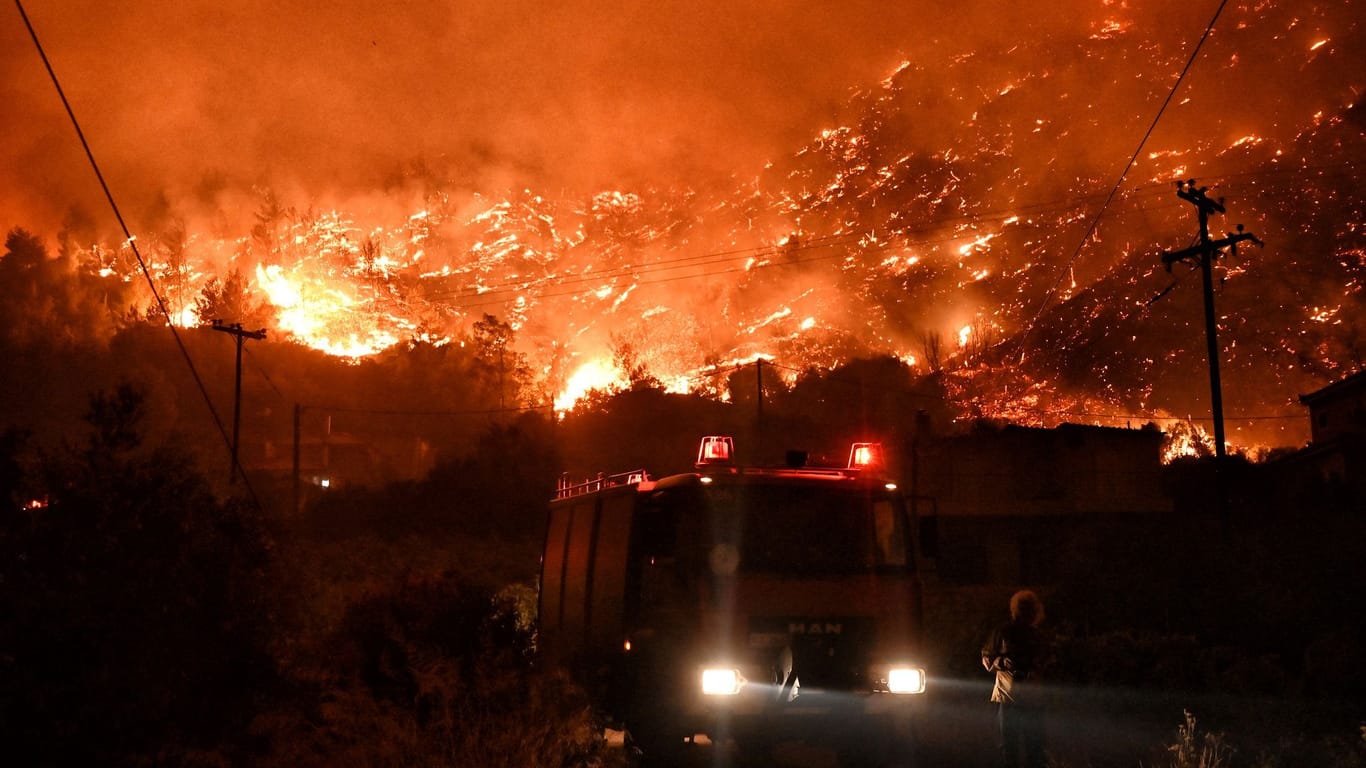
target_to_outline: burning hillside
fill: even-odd
[[[317,196],[219,190],[190,201],[164,201],[137,238],[175,323],[206,324],[225,304],[201,301],[208,281],[238,274],[245,304],[258,303],[272,331],[331,354],[357,358],[409,342],[459,343],[486,314],[507,321],[545,388],[560,393],[649,374],[673,390],[712,390],[717,367],[762,356],[789,370],[826,368],[857,356],[893,354],[920,372],[944,371],[963,413],[1043,425],[1065,421],[1116,424],[1205,416],[1208,411],[1197,280],[1161,270],[1160,252],[1185,246],[1194,231],[1194,215],[1175,197],[1174,179],[1195,177],[1229,202],[1226,229],[1243,222],[1270,245],[1219,263],[1229,438],[1239,445],[1300,443],[1306,436],[1295,397],[1358,366],[1366,250],[1360,165],[1366,154],[1362,16],[1352,3],[1261,2],[1228,8],[1205,52],[1088,242],[1082,238],[1185,62],[1199,30],[1157,27],[1152,13],[1109,1],[1087,5],[1086,24],[1068,23],[991,50],[940,44],[936,56],[898,61],[857,87],[806,143],[717,184],[639,183],[612,190],[539,189],[533,182],[471,191],[454,173],[417,163],[380,193],[324,206]],[[69,224],[63,243],[93,277],[137,292],[129,249]],[[126,300],[145,311],[151,296],[131,293]],[[235,225],[243,207],[253,219]]]

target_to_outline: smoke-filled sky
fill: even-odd
[[[522,0],[436,3],[131,1],[121,3],[31,0],[28,12],[118,199],[136,212],[164,193],[176,199],[260,183],[317,197],[374,189],[419,158],[467,181],[470,188],[591,186],[687,182],[735,172],[745,176],[813,135],[854,88],[875,82],[904,59],[931,62],[971,52],[986,58],[1007,51],[1021,39],[1078,34],[1110,10],[1117,0],[1058,3],[956,2],[761,2],[532,3]],[[0,191],[7,226],[22,224],[50,236],[72,203],[105,217],[98,189],[15,6],[0,12],[0,98],[6,106],[0,168],[6,169]],[[1144,2],[1143,16],[1194,40],[1213,8]]]
[[[132,229],[149,244],[185,242],[192,263],[172,289],[173,317],[229,257],[262,288],[350,295],[335,311],[344,323],[306,335],[284,310],[317,321],[318,309],[272,295],[278,329],[323,350],[367,322],[389,345],[430,326],[449,338],[454,325],[496,311],[518,325],[521,343],[579,366],[618,338],[688,339],[691,346],[650,370],[686,377],[705,361],[777,355],[795,369],[877,352],[915,357],[917,338],[1021,337],[1053,355],[1031,372],[1055,391],[1105,398],[1107,410],[1139,414],[1199,411],[1201,346],[1180,290],[1149,311],[1147,301],[1166,286],[1158,253],[1187,244],[1194,221],[1169,184],[1195,175],[1230,199],[1219,228],[1245,222],[1269,247],[1225,271],[1221,306],[1261,307],[1227,317],[1230,402],[1244,413],[1271,412],[1348,371],[1360,355],[1362,93],[1366,88],[1366,25],[1357,0],[1249,0],[1230,2],[1091,239],[1086,226],[1140,142],[1220,3],[1169,0],[740,2],[662,0],[648,4],[490,2],[91,2],[29,0],[27,11]],[[22,225],[51,245],[69,220],[77,249],[117,242],[115,223],[15,5],[0,9],[0,210],[4,229]],[[361,241],[389,261],[355,272]],[[261,214],[278,197],[290,215]]]

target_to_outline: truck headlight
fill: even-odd
[[[888,670],[886,682],[888,691],[894,694],[915,694],[924,693],[926,686],[926,674],[924,668],[906,667],[897,666]]]
[[[740,672],[732,668],[707,668],[702,671],[701,681],[703,693],[707,695],[720,696],[728,696],[738,694],[745,681]]]

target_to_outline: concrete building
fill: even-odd
[[[1052,429],[1011,426],[978,429],[972,433],[945,437],[934,442],[921,456],[916,492],[932,500],[940,537],[939,578],[947,583],[1049,583],[1068,573],[1083,571],[1094,557],[1099,531],[1136,523],[1150,525],[1154,516],[1171,514],[1172,503],[1162,490],[1162,432],[1152,425],[1136,430],[1066,424]]]
[[[1311,425],[1311,443],[1299,451],[1279,461],[1274,469],[1274,493],[1277,508],[1288,510],[1336,510],[1366,513],[1366,369],[1300,397],[1300,402],[1308,408]]]
[[[1366,437],[1366,369],[1311,393],[1300,396],[1299,401],[1309,408],[1311,421],[1311,439],[1313,444],[1328,444],[1346,437]]]

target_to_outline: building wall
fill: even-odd
[[[1301,396],[1301,402],[1308,406],[1310,411],[1312,441],[1317,444],[1327,442],[1345,435],[1366,436],[1366,372],[1360,372],[1334,383],[1316,392]]]
[[[945,438],[924,453],[919,483],[921,493],[936,497],[941,517],[1089,515],[1112,513],[1163,513],[1171,511],[1171,502],[1161,493],[1161,433],[1154,429],[1131,430],[1065,425],[1054,429],[1016,427]]]
[[[1053,429],[1007,427],[940,439],[922,454],[919,493],[935,498],[940,555],[933,564],[935,581],[943,585],[988,584],[1050,584],[1096,567],[1097,540],[1118,536],[1117,531],[1164,525],[1173,505],[1163,490],[1161,456],[1163,434],[1153,428],[1136,430],[1066,425]]]
[[[1276,462],[1273,468],[1276,478],[1274,489],[1275,504],[1282,509],[1340,509],[1366,515],[1366,371],[1361,371],[1331,384],[1315,392],[1301,396],[1300,401],[1309,408],[1312,440],[1310,445]]]

